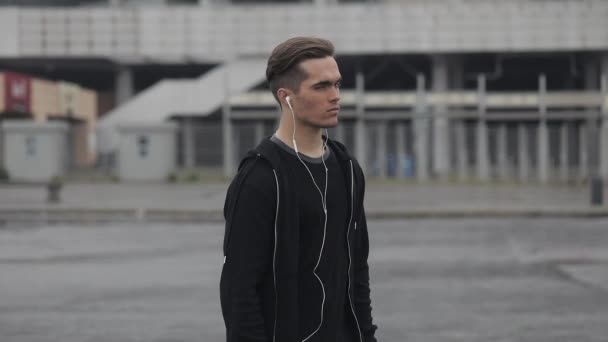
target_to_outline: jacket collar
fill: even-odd
[[[243,160],[246,160],[259,154],[269,161],[273,169],[280,169],[280,160],[278,148],[274,142],[271,142],[270,136],[263,139],[256,148],[248,152],[247,157]],[[327,143],[335,154],[340,163],[346,163],[353,159],[343,144],[329,138]]]

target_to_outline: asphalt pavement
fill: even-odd
[[[608,333],[608,218],[517,218],[370,220],[370,265],[373,314],[378,327],[377,338],[383,342],[579,342],[605,342]],[[181,342],[224,341],[224,329],[219,303],[219,276],[223,258],[221,252],[223,225],[219,223],[189,224],[158,224],[113,223],[92,225],[3,225],[0,230],[0,342]]]

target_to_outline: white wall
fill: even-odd
[[[66,169],[66,151],[67,145],[66,136],[68,128],[67,124],[58,122],[38,123],[30,121],[5,121],[2,125],[4,135],[5,165],[12,181],[41,182],[46,182],[55,175],[62,176]]]
[[[120,125],[118,129],[120,140],[118,155],[118,176],[121,181],[165,181],[171,171],[175,169],[176,161],[175,151],[176,127],[173,123],[164,123],[160,124]],[[142,151],[139,141],[141,139],[147,139],[145,151]]]

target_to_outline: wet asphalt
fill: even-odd
[[[530,218],[481,219],[373,220],[369,222],[371,247],[370,263],[374,319],[379,326],[378,341],[462,342],[489,341],[604,342],[608,340],[608,247],[608,219]],[[0,342],[114,342],[224,341],[224,328],[219,303],[219,276],[223,258],[221,250],[223,228],[222,224],[127,224],[42,226],[6,225],[0,228]]]

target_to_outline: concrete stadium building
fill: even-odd
[[[239,157],[260,138],[271,133],[277,123],[277,107],[264,82],[265,63],[271,49],[282,40],[297,35],[323,36],[334,41],[343,78],[341,124],[329,134],[345,142],[355,153],[370,176],[428,179],[551,181],[567,182],[585,180],[595,174],[608,175],[608,2],[600,0],[438,0],[366,1],[316,0],[303,1],[203,0],[159,0],[51,1],[0,1],[0,28],[4,35],[0,48],[0,69],[73,82],[98,92],[100,119],[98,141],[101,162],[111,160],[119,145],[116,127],[123,125],[152,125],[173,121],[178,127],[176,138],[176,168],[221,168],[227,176],[233,173]]]

